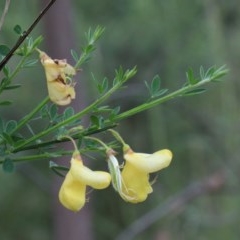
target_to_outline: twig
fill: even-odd
[[[12,56],[16,50],[22,43],[24,41],[34,28],[44,15],[54,3],[57,0],[51,0],[46,6],[40,13],[37,18],[36,18],[32,24],[27,30],[23,32],[13,47],[10,51],[1,62],[0,65],[0,72],[2,69],[6,64]]]
[[[11,0],[6,0],[4,10],[0,20],[0,32],[1,30],[1,29],[3,25],[6,14],[7,14],[10,3]]]
[[[223,172],[218,172],[207,178],[191,184],[184,189],[184,190],[179,193],[168,199],[163,203],[162,203],[144,215],[134,222],[118,235],[115,240],[130,240],[145,230],[149,227],[155,222],[160,220],[170,214],[178,213],[190,202],[200,196],[212,193],[222,188],[225,182],[225,177]]]

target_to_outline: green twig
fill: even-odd
[[[216,77],[214,74],[213,76],[207,77],[203,79],[197,83],[193,85],[188,85],[180,89],[168,94],[167,95],[157,99],[151,101],[140,105],[136,107],[121,113],[114,118],[114,121],[118,122],[129,117],[146,110],[154,107],[164,102],[168,101],[172,99],[180,96],[184,96],[184,94],[190,91],[198,88],[216,79]],[[219,76],[225,75],[227,73],[227,69],[224,69],[223,67],[218,69],[220,70]],[[217,69],[216,72],[218,71]]]
[[[117,79],[120,80],[114,84],[113,87],[98,99],[81,111],[80,112],[57,124],[44,131],[41,132],[30,138],[14,148],[13,152],[18,152],[22,150],[22,148],[30,143],[35,141],[40,138],[47,135],[63,126],[67,125],[72,122],[81,118],[85,115],[92,111],[92,109],[95,109],[96,107],[107,99],[117,90],[122,86],[122,84],[132,77],[136,72],[136,71],[135,67],[133,70],[127,71],[125,75],[121,76],[121,80]]]
[[[11,133],[12,134],[19,130],[22,127],[31,120],[36,113],[40,111],[43,107],[44,106],[46,105],[49,100],[49,97],[46,97],[42,102],[27,115],[19,122],[17,126]]]

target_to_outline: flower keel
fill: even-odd
[[[148,195],[153,191],[151,185],[149,181],[149,173],[156,172],[166,167],[170,164],[172,157],[172,152],[166,149],[164,150],[158,151],[152,154],[138,153],[133,152],[129,147],[125,152],[124,156],[126,163],[122,171],[123,186],[122,190],[123,194],[122,196],[124,200],[132,203],[136,203],[140,202],[145,201]]]
[[[90,186],[96,189],[103,189],[109,186],[111,181],[111,177],[109,173],[101,171],[93,171],[85,166],[84,166],[80,155],[77,150],[73,155],[69,172],[68,172],[62,185],[59,192],[59,199],[62,204],[68,209],[76,212],[80,210],[84,206],[86,199],[86,186]]]

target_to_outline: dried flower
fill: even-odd
[[[71,77],[76,74],[76,70],[73,66],[69,65],[65,59],[61,60],[55,59],[51,59],[46,53],[39,50],[38,50],[40,54],[40,59],[45,71],[47,82],[47,84],[50,100],[59,105],[67,105],[72,101],[70,100],[75,99],[75,93],[74,86],[75,84],[71,81]]]

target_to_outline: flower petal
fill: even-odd
[[[70,171],[74,178],[79,181],[96,189],[102,189],[107,188],[110,184],[111,180],[111,176],[108,172],[100,171],[93,171],[82,164],[82,163],[83,162],[76,158],[72,158],[71,163],[71,167]]]
[[[165,149],[156,152],[152,154],[138,153],[133,152],[132,150],[128,150],[124,155],[125,160],[130,163],[138,169],[145,172],[150,173],[158,171],[164,168],[168,167],[172,159],[172,155],[171,151]]]
[[[144,171],[140,170],[130,163],[128,162],[127,161],[122,172],[123,184],[122,190],[124,194],[123,196],[122,196],[124,200],[132,203],[136,203],[140,202],[145,201],[148,195],[148,194],[152,192],[152,188],[149,182],[149,174]]]
[[[61,82],[53,81],[55,82],[48,82],[47,84],[50,100],[59,105],[66,105],[70,103],[72,99],[75,99],[75,92],[74,87],[73,87],[70,85],[66,85]]]
[[[74,84],[68,81],[68,76],[72,76],[76,74],[76,72],[75,68],[67,63],[65,59],[61,60],[55,59],[54,60],[49,57],[46,53],[39,50],[38,50],[40,54],[40,59],[45,71],[47,82],[49,94],[50,99],[55,103],[59,105],[66,105],[70,103],[73,98],[74,100],[75,96]]]
[[[71,173],[72,172],[68,172],[62,185],[59,192],[59,199],[63,206],[72,211],[78,211],[83,207],[85,203],[85,199],[86,185],[76,180]]]

